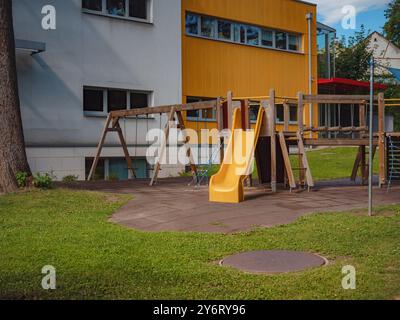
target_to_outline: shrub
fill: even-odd
[[[21,188],[26,187],[27,185],[28,173],[26,172],[19,171],[18,173],[17,171],[16,177],[17,183],[20,189]]]
[[[35,175],[33,179],[33,183],[36,188],[47,189],[49,189],[53,187],[53,181],[52,177],[48,174],[41,175],[40,173],[39,173]]]
[[[69,176],[65,176],[62,180],[62,181],[67,183],[72,182],[76,182],[78,180],[78,176],[72,175],[67,175]]]

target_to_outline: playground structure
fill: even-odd
[[[292,190],[301,187],[314,188],[314,182],[305,151],[307,146],[354,146],[359,148],[350,179],[355,181],[359,172],[363,184],[368,180],[368,172],[367,151],[379,155],[379,185],[383,186],[397,179],[396,168],[392,164],[397,163],[400,153],[392,152],[389,147],[400,140],[400,132],[387,132],[385,125],[385,108],[400,106],[400,99],[385,99],[382,93],[374,97],[374,109],[378,116],[378,127],[373,137],[374,150],[367,150],[369,143],[369,129],[367,125],[368,110],[370,97],[366,95],[306,95],[300,92],[296,97],[277,96],[274,90],[270,90],[269,95],[257,97],[234,97],[232,92],[228,92],[227,97],[214,100],[184,104],[116,111],[111,112],[107,118],[89,175],[88,180],[93,178],[107,134],[113,132],[118,134],[125,156],[128,169],[132,172],[132,176],[137,177],[119,121],[124,118],[155,114],[168,114],[168,122],[164,129],[165,136],[160,143],[150,187],[156,183],[161,166],[161,160],[167,149],[170,130],[174,127],[181,130],[193,176],[198,180],[198,170],[190,146],[190,138],[185,131],[184,112],[196,110],[215,110],[218,132],[231,128],[233,134],[236,129],[248,130],[252,128],[250,117],[251,108],[258,110],[255,134],[254,151],[258,173],[258,180],[261,185],[269,185],[272,192],[277,192],[277,184],[283,184]],[[359,113],[359,125],[350,127],[332,127],[304,126],[305,115],[305,105],[313,106],[320,103],[338,106],[347,104],[358,105]],[[224,163],[225,144],[220,142],[220,172],[210,180],[210,199],[214,201],[235,202],[244,201],[243,186],[247,176],[232,177],[232,169]],[[278,104],[283,105],[284,113],[283,128],[278,130],[276,122],[276,108]],[[353,133],[352,138],[321,138],[320,133]],[[293,167],[290,158],[290,146],[295,146],[299,167]],[[297,106],[297,120],[295,126],[290,120],[290,106]],[[224,192],[234,186],[234,197],[223,197]],[[252,161],[252,157],[246,157],[246,167]],[[294,171],[298,171],[298,181],[295,180]],[[228,142],[228,149],[233,146],[233,142]],[[396,156],[395,163],[391,160]]]

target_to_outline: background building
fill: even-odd
[[[268,96],[270,88],[274,88],[279,96],[296,97],[299,91],[316,94],[317,90],[317,41],[316,6],[302,1],[290,0],[217,0],[183,0],[182,11],[183,85],[183,100],[190,102],[221,96],[225,97],[228,90],[232,90],[235,96]],[[204,112],[188,112],[187,117],[187,127],[199,131],[206,128],[216,128],[215,114]],[[297,122],[297,105],[291,108],[292,123]],[[277,112],[278,123],[283,121],[283,105]],[[198,162],[207,163],[209,159],[201,156],[198,149]],[[308,105],[305,110],[305,123],[310,124]],[[314,106],[314,124],[318,121],[317,106]],[[310,89],[310,77],[313,82]],[[311,75],[309,71],[310,62],[311,62]],[[312,17],[309,21],[306,16]]]
[[[13,5],[14,25],[17,42],[17,64],[23,125],[29,162],[34,172],[52,172],[58,180],[68,175],[75,175],[84,180],[88,172],[108,111],[121,109],[178,103],[182,100],[181,81],[181,0],[54,0],[49,3],[56,8],[56,30],[43,30],[41,22],[43,17],[42,8],[50,2],[46,0],[14,0]],[[131,155],[135,157],[135,164],[139,177],[147,177],[151,168],[145,161],[146,142],[145,135],[148,129],[164,126],[165,119],[156,116],[148,118],[128,119],[124,128]],[[123,179],[129,178],[121,147],[116,137],[108,138],[97,174],[98,178],[108,177]],[[178,166],[163,166],[162,176],[175,175],[183,169]],[[37,53],[36,47],[46,48],[44,52]]]

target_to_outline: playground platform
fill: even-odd
[[[191,179],[183,178],[161,179],[153,188],[149,188],[147,180],[139,180],[115,182],[96,181],[90,182],[79,182],[67,185],[62,183],[61,186],[80,190],[89,190],[134,195],[133,199],[111,217],[109,221],[134,229],[152,232],[175,231],[222,233],[231,233],[249,231],[256,227],[270,227],[291,223],[303,215],[318,212],[332,212],[366,208],[368,201],[367,187],[356,184],[345,179],[317,183],[315,188],[310,192],[305,191],[289,193],[286,189],[273,193],[267,189],[257,187],[246,189],[246,201],[239,204],[209,203],[208,198],[208,187],[199,187],[187,186]],[[386,205],[400,202],[400,186],[395,184],[389,194],[386,188],[374,188],[374,205]]]

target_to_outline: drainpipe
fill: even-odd
[[[306,17],[308,24],[308,42],[309,62],[309,94],[312,95],[313,76],[312,75],[312,42],[311,27],[311,23],[313,18],[313,14],[312,13],[308,13],[307,12]],[[309,114],[310,126],[311,128],[313,125],[313,106],[314,105],[310,104],[310,110]],[[312,139],[312,130],[310,133]]]

